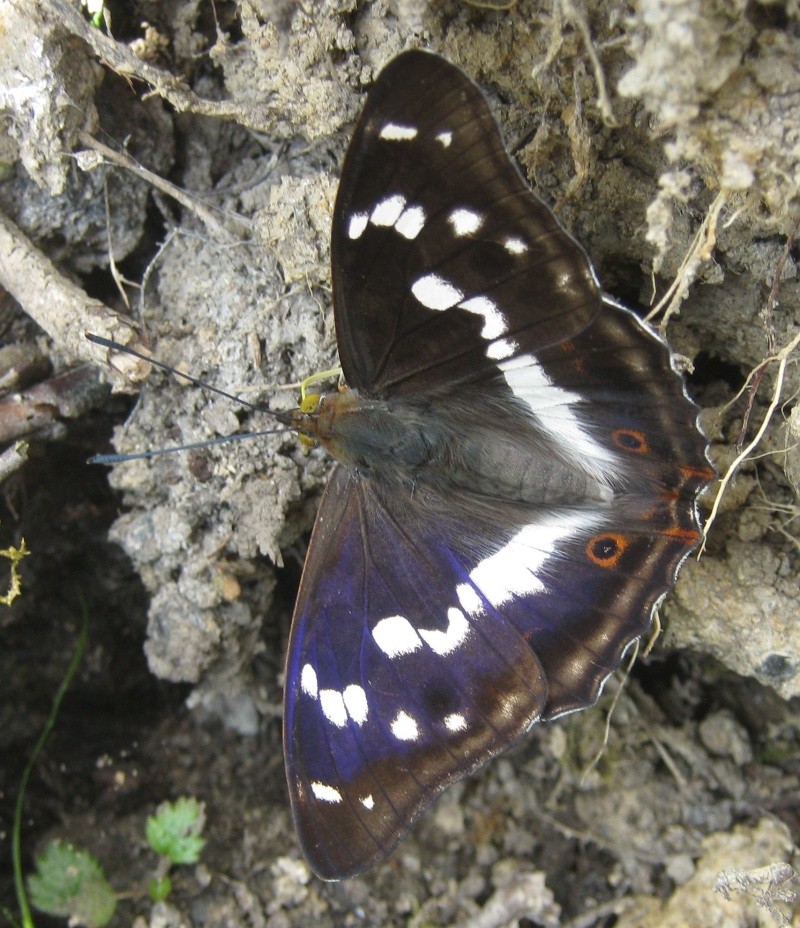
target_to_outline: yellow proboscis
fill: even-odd
[[[306,391],[309,386],[335,378],[339,378],[342,373],[341,367],[337,367],[314,373],[300,382],[300,387],[301,395],[300,408],[302,412],[307,414],[315,412],[319,404],[320,395],[315,393],[310,394]]]

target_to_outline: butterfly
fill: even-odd
[[[293,619],[285,674],[284,747],[289,794],[300,843],[313,870],[326,881],[353,876],[389,856],[416,817],[441,791],[517,741],[534,724],[591,705],[630,644],[644,634],[683,561],[701,538],[695,497],[714,476],[692,404],[665,342],[633,314],[603,294],[587,255],[530,189],[505,151],[500,132],[481,91],[462,71],[435,54],[412,49],[391,61],[372,86],[346,156],[333,216],[331,273],[340,364],[348,389],[322,397],[316,410],[286,414],[293,429],[323,446],[336,458],[313,529]]]

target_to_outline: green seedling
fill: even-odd
[[[205,817],[203,804],[191,797],[183,797],[173,802],[164,802],[156,809],[156,814],[147,820],[146,832],[148,843],[159,854],[174,864],[192,864],[197,862],[206,841],[201,835]]]
[[[65,917],[88,928],[103,928],[114,914],[117,898],[99,862],[89,853],[64,842],[52,841],[36,861],[37,872],[28,877],[27,888],[34,906],[47,914]],[[182,797],[175,801],[162,803],[146,824],[147,841],[160,858],[155,874],[148,884],[147,893],[154,902],[165,900],[171,892],[172,882],[168,871],[174,864],[190,864],[198,862],[205,840],[201,835],[205,817],[203,804],[190,797]],[[33,925],[32,920],[25,928]]]
[[[158,807],[154,816],[147,819],[146,832],[148,843],[161,857],[155,877],[148,883],[148,892],[153,902],[162,901],[170,895],[172,884],[168,872],[172,864],[192,864],[197,863],[206,840],[201,835],[205,820],[204,805],[191,797],[183,797],[173,802],[164,802]]]
[[[67,843],[54,841],[48,844],[44,852],[36,858],[36,872],[27,878],[27,888],[33,905],[39,910],[48,914],[69,918],[71,923],[76,923],[91,928],[101,928],[109,922],[115,910],[117,899],[99,862],[87,851],[78,849]]]

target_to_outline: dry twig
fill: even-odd
[[[697,232],[690,248],[683,260],[668,290],[645,318],[650,321],[663,310],[665,314],[659,326],[664,329],[671,315],[677,312],[697,274],[700,265],[709,260],[717,241],[717,228],[720,214],[728,200],[729,193],[725,190],[720,190],[708,210]]]
[[[0,212],[0,285],[13,295],[25,312],[39,324],[51,338],[77,359],[108,365],[110,381],[115,390],[133,392],[149,372],[149,365],[132,357],[100,348],[89,343],[84,336],[89,331],[145,351],[146,345],[136,324],[98,300],[91,298],[78,286],[60,273],[53,263],[36,247],[10,219]]]
[[[24,464],[27,459],[28,453],[28,447],[27,443],[23,441],[18,441],[0,454],[0,484],[12,473]]]
[[[108,391],[108,387],[101,384],[95,365],[84,364],[50,378],[20,392],[9,393],[0,400],[0,442],[6,442],[33,434],[39,430],[57,427],[63,418],[76,418],[103,399]]]
[[[118,152],[96,139],[89,133],[83,131],[78,134],[79,142],[103,157],[105,160],[127,169],[175,200],[198,216],[210,230],[214,232],[224,244],[238,244],[240,240],[239,235],[250,231],[250,224],[240,217],[236,217],[238,227],[235,232],[229,231],[212,210],[207,207],[195,197],[139,164],[130,156],[123,152]]]
[[[586,53],[592,66],[598,93],[597,104],[605,124],[611,127],[618,126],[608,92],[604,72],[597,54],[585,12],[583,9],[579,9],[574,0],[561,0],[561,4],[565,17],[579,33],[582,39]]]
[[[153,92],[166,100],[180,112],[188,111],[225,118],[240,118],[246,115],[242,107],[231,101],[217,101],[205,99],[194,93],[186,83],[173,75],[142,60],[127,46],[104,34],[85,19],[79,7],[67,0],[46,0],[65,28],[88,44],[103,62],[118,74],[139,79],[150,85]]]

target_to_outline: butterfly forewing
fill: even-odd
[[[507,156],[498,128],[479,89],[460,70],[433,54],[412,50],[388,64],[371,91],[347,154],[335,207],[332,234],[332,266],[337,336],[342,367],[349,386],[371,393],[412,392],[435,382],[453,382],[492,361],[486,355],[505,352],[501,339],[523,331],[529,347],[552,345],[583,329],[598,312],[600,300],[596,280],[583,250],[559,225],[548,208],[533,194]]]
[[[590,705],[632,641],[642,635],[700,533],[695,498],[712,476],[696,417],[666,345],[630,312],[603,299],[585,254],[529,189],[505,153],[496,125],[478,88],[460,71],[434,55],[413,51],[399,56],[381,73],[369,96],[346,159],[334,214],[332,246],[335,313],[341,363],[356,403],[344,404],[370,424],[357,441],[331,418],[331,449],[344,452],[324,495],[308,554],[293,622],[287,667],[284,730],[288,782],[295,819],[307,858],[319,875],[330,880],[351,875],[384,858],[439,791],[509,746],[534,722]],[[409,433],[422,440],[405,446]]]

